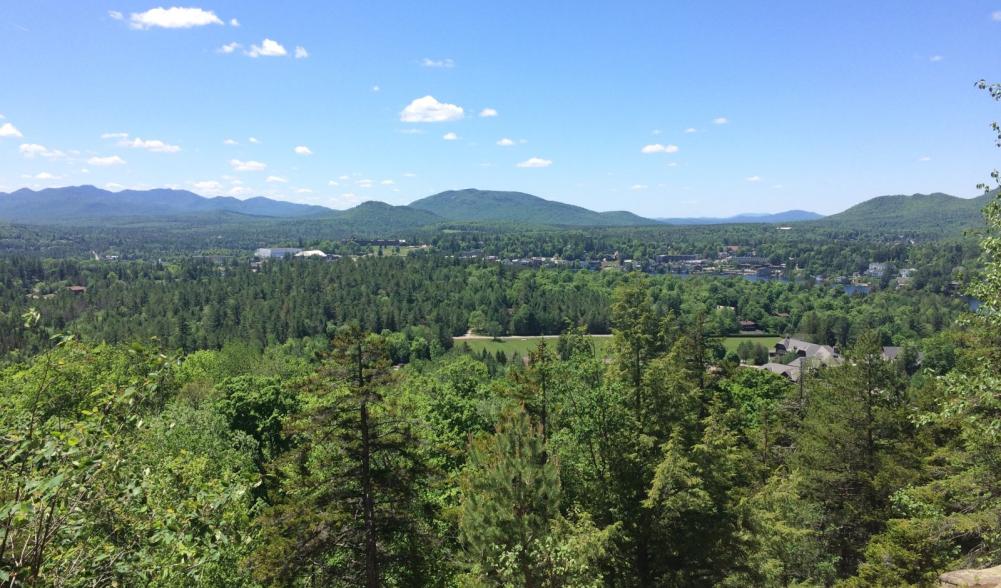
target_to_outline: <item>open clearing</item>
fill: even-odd
[[[474,352],[480,354],[484,348],[492,355],[499,351],[503,351],[509,359],[516,353],[520,356],[524,356],[531,350],[537,347],[539,340],[543,338],[538,336],[510,336],[502,337],[497,340],[486,337],[465,336],[453,338],[454,345],[460,349],[464,343]],[[736,351],[738,345],[745,340],[761,344],[771,349],[779,337],[772,335],[729,336],[723,339],[723,344],[727,351]],[[597,355],[601,356],[605,354],[612,340],[611,335],[591,335]],[[558,336],[544,336],[548,345],[555,350]]]

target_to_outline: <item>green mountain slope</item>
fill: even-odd
[[[984,220],[981,211],[994,194],[972,198],[962,198],[941,193],[930,194],[894,195],[877,197],[858,204],[842,212],[817,221],[818,224],[844,229],[894,231],[902,233],[939,233],[946,234],[959,233],[964,230],[983,226]]]
[[[430,212],[447,220],[463,222],[481,222],[520,223],[528,225],[580,226],[633,226],[657,224],[652,220],[643,218],[628,212],[596,212],[580,207],[544,199],[529,194],[518,192],[465,189],[440,193],[412,202],[409,207]]]
[[[395,206],[377,201],[367,201],[350,209],[335,212],[315,219],[316,222],[328,222],[343,228],[349,228],[353,227],[368,232],[408,230],[445,222],[443,218],[429,211],[417,209],[406,206]]]
[[[162,219],[189,216],[215,216],[230,213],[249,216],[283,218],[308,216],[328,212],[327,208],[257,197],[244,200],[228,197],[206,198],[188,191],[167,189],[110,191],[86,185],[51,188],[35,191],[26,188],[10,193],[0,193],[0,219],[13,222],[40,224],[61,223],[88,224],[106,224],[113,219],[117,221],[132,219]]]

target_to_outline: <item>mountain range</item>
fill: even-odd
[[[0,193],[0,220],[32,224],[73,223],[95,224],[110,219],[171,217],[224,212],[267,217],[299,217],[330,212],[327,208],[257,197],[244,200],[228,197],[207,198],[185,190],[166,189],[109,191],[87,185],[35,190],[24,188],[8,194]]]
[[[783,223],[814,220],[825,218],[821,214],[813,212],[800,210],[791,210],[777,213],[746,213],[728,217],[697,217],[661,218],[655,219],[665,224],[682,225],[740,224],[753,223]]]
[[[648,219],[626,211],[600,212],[520,192],[467,189],[441,192],[400,207],[372,200],[342,212],[319,206],[294,203],[259,197],[244,200],[228,197],[203,197],[188,191],[167,189],[108,191],[88,185],[36,190],[23,189],[0,195],[0,221],[27,224],[114,225],[170,222],[176,224],[234,224],[261,221],[305,223],[361,233],[405,231],[448,224],[503,226],[598,227],[631,227],[663,224],[684,225],[809,223],[822,227],[849,230],[931,231],[941,233],[954,233],[983,224],[981,211],[991,195],[967,199],[940,193],[884,196],[868,200],[827,218],[813,212],[794,210],[772,214],[744,214],[723,218],[682,218]]]

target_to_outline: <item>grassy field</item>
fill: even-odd
[[[744,341],[749,341],[752,343],[760,343],[771,350],[774,347],[775,343],[779,341],[780,337],[773,335],[754,335],[750,336],[740,336],[724,337],[723,344],[727,351],[731,351],[736,352],[738,345]]]
[[[539,337],[510,337],[498,341],[487,339],[454,340],[456,347],[461,347],[464,343],[468,345],[472,351],[478,354],[484,349],[493,354],[500,350],[505,352],[509,359],[514,353],[524,356],[538,345]],[[745,340],[754,343],[760,343],[770,349],[779,338],[775,336],[769,335],[767,336],[737,336],[723,338],[723,344],[727,351],[736,351],[738,345]],[[598,356],[602,356],[610,346],[613,337],[607,336],[592,336]],[[547,337],[546,341],[554,350],[557,342],[555,337]]]
[[[515,353],[524,357],[529,351],[537,347],[540,337],[512,337],[497,341],[486,339],[455,340],[454,344],[460,348],[464,343],[468,344],[471,350],[476,353],[481,353],[484,348],[490,353],[495,355],[498,350],[505,352],[509,359]],[[609,336],[594,336],[593,339],[596,351],[599,356],[604,354],[613,339]],[[546,342],[554,351],[557,343],[557,337],[546,337]]]

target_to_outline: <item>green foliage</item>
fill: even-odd
[[[560,488],[558,465],[549,456],[540,430],[533,428],[525,411],[504,413],[494,435],[480,438],[473,443],[468,472],[463,483],[463,497],[460,512],[460,532],[469,572],[459,581],[464,584],[479,586],[602,586],[601,579],[593,565],[604,555],[608,532],[599,532],[585,514],[568,521],[559,512]]]

